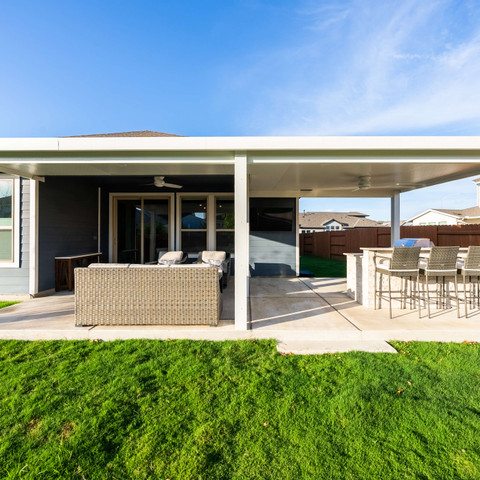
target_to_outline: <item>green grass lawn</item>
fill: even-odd
[[[346,277],[346,262],[342,260],[328,259],[305,255],[300,257],[300,266],[301,270],[308,270],[312,272],[315,277]]]
[[[353,353],[317,356],[278,355],[273,341],[215,342],[133,340],[110,342],[67,341],[39,342],[0,341],[0,477],[4,479],[240,479],[480,479],[480,349],[478,344],[394,343],[400,354]]]
[[[0,309],[6,307],[19,303],[21,302],[15,301],[0,301]]]

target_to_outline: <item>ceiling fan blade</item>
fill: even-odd
[[[177,184],[165,183],[162,185],[166,187],[174,188],[179,189],[184,187],[182,186]]]

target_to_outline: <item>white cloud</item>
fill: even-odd
[[[270,134],[312,135],[433,134],[470,134],[480,127],[480,90],[477,85],[480,74],[480,28],[467,21],[480,7],[474,4],[445,1],[419,1],[385,2],[352,0],[347,2],[322,3],[318,8],[311,2],[298,12],[306,23],[296,43],[274,52],[265,52],[251,70],[256,71],[252,78],[247,72],[244,78],[264,79],[260,84],[261,106],[256,107],[248,121]],[[267,65],[268,73],[261,71]]]

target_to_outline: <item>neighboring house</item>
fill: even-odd
[[[258,275],[275,276],[294,276],[300,273],[299,248],[299,197],[391,198],[392,241],[399,237],[399,195],[405,191],[480,174],[480,137],[183,137],[148,131],[60,138],[0,138],[0,296],[51,294],[55,285],[55,257],[102,252],[103,262],[154,262],[161,250],[184,250],[192,259],[201,250],[224,250],[234,255],[235,326],[243,330],[248,328],[249,277]],[[329,213],[329,217],[311,227],[336,229],[376,225],[363,214],[351,212],[348,218]]]
[[[446,225],[455,225],[476,224],[480,224],[480,178],[478,178],[473,180],[476,185],[477,191],[477,206],[475,206],[463,209],[429,209],[403,222],[403,226]]]
[[[358,212],[304,212],[299,214],[299,228],[301,233],[308,233],[351,229],[356,228],[375,227],[384,226],[384,222],[379,222],[366,218],[369,215]]]

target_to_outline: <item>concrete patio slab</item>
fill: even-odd
[[[345,278],[326,278],[310,277],[300,278],[299,280],[310,289],[316,293],[321,294],[322,296],[330,294],[337,295],[342,295],[346,294],[346,289],[347,287]]]
[[[331,353],[340,353],[354,351],[358,351],[374,353],[398,353],[393,347],[386,342],[382,341],[284,341],[280,341],[277,346],[277,350],[281,353],[288,354],[307,355],[311,355]]]
[[[136,338],[163,339],[230,340],[274,338],[279,342],[279,350],[285,353],[311,354],[357,350],[366,351],[391,352],[395,350],[386,342],[393,340],[410,341],[414,340],[447,342],[480,341],[480,310],[469,311],[469,316],[458,319],[455,310],[438,310],[430,319],[424,315],[420,320],[416,311],[404,310],[394,310],[394,318],[390,320],[387,307],[380,310],[367,309],[354,301],[344,293],[346,286],[344,279],[321,278],[293,279],[252,278],[250,304],[252,330],[244,331],[235,330],[233,319],[233,290],[228,287],[224,293],[224,306],[219,327],[197,326],[130,326],[74,327],[74,296],[65,292],[46,297],[38,298],[0,310],[0,338],[29,340],[74,339],[107,340]]]
[[[290,298],[315,298],[316,296],[314,292],[303,282],[298,278],[286,278],[254,277],[250,279],[250,298],[279,298],[283,297]]]
[[[272,298],[251,298],[250,302],[251,306],[251,318],[252,328],[256,331],[263,329],[275,330],[275,331],[288,329],[293,330],[340,331],[349,330],[356,330],[354,326],[348,322],[340,315],[324,300],[318,296],[315,298],[288,298],[284,297]]]

